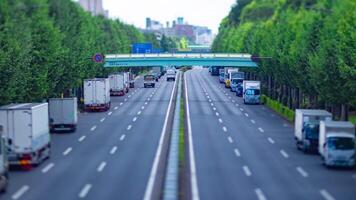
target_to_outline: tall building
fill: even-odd
[[[108,11],[106,10],[104,10],[102,0],[79,0],[79,5],[85,10],[91,13],[93,14],[91,15],[101,15],[107,17],[108,17]]]

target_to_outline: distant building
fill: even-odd
[[[146,29],[149,30],[159,30],[163,29],[163,25],[158,21],[153,20],[150,18],[146,18]]]
[[[108,10],[104,10],[102,0],[79,0],[79,5],[85,10],[91,13],[91,14],[96,16],[101,15],[107,18],[108,18],[109,12],[108,14]]]

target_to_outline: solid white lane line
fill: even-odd
[[[141,113],[141,111],[138,111],[137,115],[140,115]]]
[[[112,115],[112,112],[109,112],[108,114],[109,116]]]
[[[110,154],[115,154],[116,150],[117,152],[118,147],[116,146],[115,146],[111,149]]]
[[[120,141],[123,141],[125,139],[126,135],[124,134],[120,137]]]
[[[68,155],[72,150],[72,147],[68,147],[63,153],[64,156]]]
[[[280,154],[281,153],[283,157],[288,158],[289,158],[289,156],[284,150],[280,150]]]
[[[118,108],[117,105],[114,109],[115,110],[119,109]]]
[[[103,162],[98,166],[97,171],[99,172],[103,171],[103,170],[107,164],[106,162]]]
[[[119,105],[121,105],[119,106],[123,105],[122,101]]]
[[[94,131],[95,131],[97,127],[95,126],[94,126],[89,130]]]
[[[104,122],[105,121],[105,117],[101,119],[100,122]]]
[[[301,167],[299,165],[296,169],[301,175],[302,176],[304,177],[308,177],[308,173]]]
[[[250,116],[246,113],[243,114],[247,117],[248,117]]]
[[[227,132],[227,128],[225,126],[222,128],[224,132]]]
[[[229,135],[228,140],[230,143],[233,143],[233,140]]]
[[[84,135],[82,136],[77,140],[80,142],[81,142],[87,137]]]
[[[335,200],[335,199],[327,190],[323,189],[319,191],[321,192],[320,193],[324,198],[326,200]]]
[[[275,142],[272,138],[268,137],[268,141],[272,144],[276,143]]]
[[[216,109],[214,106],[213,108],[214,112]]]
[[[249,166],[243,166],[243,169],[246,175],[247,176],[251,176],[252,174],[249,168],[247,167]]]
[[[165,136],[168,123],[169,112],[171,109],[173,100],[173,96],[177,88],[176,89],[176,85],[178,81],[175,81],[174,84],[167,110],[163,127],[161,133],[158,146],[155,155],[154,161],[151,169],[149,178],[147,183],[145,192],[143,200],[150,200],[152,196],[153,188],[155,182],[158,169],[158,166],[162,152],[163,147],[163,143]],[[191,200],[195,200],[197,199],[193,199]]]
[[[267,200],[267,199],[260,188],[257,188],[256,187],[255,192],[257,196],[258,200]]]
[[[25,185],[21,187],[18,191],[13,194],[11,198],[14,200],[17,200],[18,199],[27,192],[30,188],[28,185]]]
[[[43,173],[47,173],[50,169],[54,167],[55,164],[53,163],[49,163],[48,165],[44,167],[41,171]]]
[[[239,150],[235,148],[234,151],[235,155],[238,157],[242,156],[241,155]]]
[[[264,131],[260,126],[258,129],[262,134]]]
[[[137,117],[134,117],[133,120],[134,123],[137,119]]]
[[[217,111],[216,114],[216,116],[219,116],[220,115]]]
[[[79,198],[85,198],[89,192],[92,187],[92,185],[90,184],[86,184],[80,192],[79,194]]]
[[[256,122],[253,120],[251,120],[251,123],[255,124]]]
[[[220,123],[223,123],[222,119],[220,118],[218,119]]]

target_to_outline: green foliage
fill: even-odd
[[[287,121],[293,122],[294,120],[295,112],[287,107],[283,105],[279,102],[275,100],[273,100],[265,95],[262,95],[261,99],[263,103],[276,112],[287,119],[289,120]]]
[[[96,53],[129,53],[131,43],[144,41],[146,37],[133,26],[124,24],[117,20],[111,20],[100,17],[95,17],[86,12],[74,2],[70,0],[0,0],[0,105],[10,103],[40,101],[47,98],[65,95],[75,95],[74,91],[81,87],[83,78],[104,77],[114,69],[104,69],[102,64],[94,64],[90,58]]]
[[[351,121],[355,126],[356,124],[356,115],[353,115],[349,116],[350,123]]]

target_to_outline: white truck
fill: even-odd
[[[66,131],[70,131],[74,132],[76,129],[78,121],[78,109],[77,98],[73,97],[75,98],[53,98],[49,99],[49,116],[50,128],[51,132]]]
[[[13,104],[1,107],[0,108],[0,126],[3,131],[6,142],[9,164],[12,165],[28,166],[40,164],[43,160],[49,158],[51,145],[50,144],[49,124],[48,109],[48,103],[27,103],[23,104]]]
[[[351,122],[339,121],[320,121],[319,138],[319,152],[322,158],[324,164],[328,167],[332,166],[349,167],[355,167],[355,156],[356,152],[355,145],[355,126]]]
[[[168,69],[166,73],[166,77],[167,75],[166,80],[168,81],[172,81],[170,80],[175,81],[176,74],[176,70],[174,69]]]
[[[125,89],[124,75],[122,74],[111,74],[110,76],[109,74],[110,90],[110,95],[113,96],[121,96],[125,95],[125,93],[126,87]]]
[[[98,78],[94,79],[90,79],[84,80],[84,100],[85,110],[88,111],[106,111],[110,109],[110,102],[111,104],[110,95],[110,86],[109,79],[103,78]]]
[[[153,87],[154,89],[155,85],[155,75],[151,74],[147,74],[149,75],[145,75],[144,78],[144,88],[151,87]]]
[[[2,193],[6,192],[7,187],[8,183],[8,163],[7,152],[5,140],[3,136],[4,132],[3,133],[3,128],[4,127],[0,126],[0,192]]]
[[[261,82],[259,81],[243,80],[243,98],[244,104],[260,104],[261,86]]]
[[[332,114],[325,110],[303,109],[296,109],[295,114],[295,133],[296,145],[298,149],[304,152],[311,152],[315,153],[318,151],[319,129],[319,125],[320,121],[332,120]]]
[[[128,93],[129,92],[130,84],[130,73],[129,72],[125,72],[123,73],[124,79],[124,83],[125,93]]]

